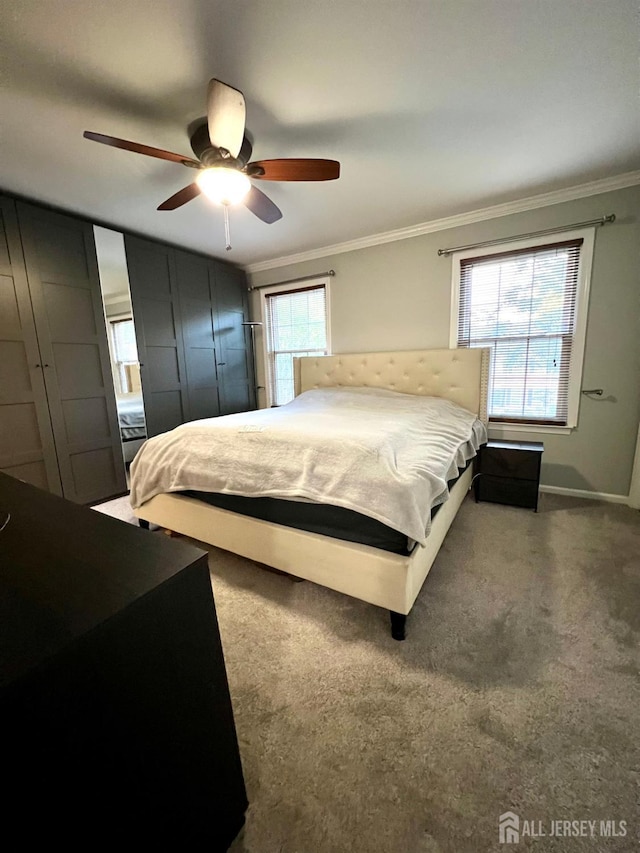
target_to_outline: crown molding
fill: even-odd
[[[377,234],[311,250],[247,265],[244,269],[250,274],[306,261],[317,259],[423,235],[514,214],[621,189],[640,184],[640,169],[615,176],[487,207],[426,222],[404,228]]]

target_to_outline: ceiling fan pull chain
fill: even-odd
[[[229,209],[227,204],[223,204],[224,215],[225,235],[225,247],[227,251],[231,250],[230,234],[229,215]]]

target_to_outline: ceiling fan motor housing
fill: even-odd
[[[193,152],[205,167],[223,166],[228,168],[243,169],[251,155],[251,144],[245,135],[238,158],[232,157],[226,149],[212,146],[209,136],[206,120],[192,134],[190,141]]]

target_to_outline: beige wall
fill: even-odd
[[[583,387],[603,387],[603,399],[582,397],[578,427],[569,435],[515,434],[507,437],[545,441],[542,481],[548,485],[619,495],[628,495],[640,414],[640,187],[633,187],[474,224],[251,274],[250,285],[266,284],[333,269],[337,276],[331,280],[331,317],[333,353],[449,346],[451,275],[451,258],[437,256],[438,248],[488,240],[580,222],[615,212],[617,222],[597,230],[589,307]],[[258,383],[264,385],[261,335],[257,333]],[[254,291],[252,307],[254,319],[258,319],[259,301]]]
[[[105,303],[105,313],[107,317],[111,317],[121,315],[132,315],[132,309],[131,300],[127,292],[126,298],[123,297],[120,301]]]

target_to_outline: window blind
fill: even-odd
[[[137,361],[137,352],[133,320],[127,319],[128,320],[111,321],[112,328],[115,354],[117,361],[122,362],[133,362]]]
[[[526,249],[460,260],[458,345],[466,347],[490,347],[492,351],[489,390],[489,420],[505,422],[567,425],[568,416],[569,381],[575,328],[578,276],[582,238]]]
[[[133,390],[131,367],[136,364],[138,359],[134,324],[132,319],[110,321],[112,335],[113,349],[116,364],[119,387],[119,391],[126,394]]]
[[[283,405],[294,398],[293,357],[316,353],[327,354],[326,291],[324,284],[282,292],[265,295],[268,368],[272,405]]]

